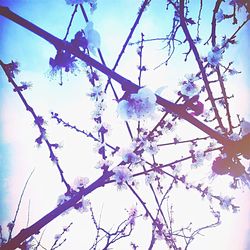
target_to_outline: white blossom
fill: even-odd
[[[215,14],[215,18],[218,23],[222,21],[223,19],[224,21],[224,17],[223,10],[222,9],[218,9],[220,10]]]
[[[131,180],[132,176],[132,175],[129,169],[124,165],[120,165],[122,166],[118,166],[113,169],[114,175],[113,177],[116,182],[118,189],[126,188],[126,184],[125,183]]]
[[[105,94],[102,88],[102,85],[100,84],[93,86],[91,92],[88,94],[86,95],[90,96],[91,100],[95,101],[99,101],[104,99]]]
[[[148,152],[148,153],[153,155],[158,153],[159,149],[159,147],[158,147],[156,142],[147,141],[144,147],[145,151]]]
[[[233,198],[234,199],[233,197],[226,196],[224,197],[220,197],[220,205],[222,209],[224,209],[228,210],[232,203]]]
[[[209,52],[207,57],[207,61],[213,66],[217,66],[222,58],[222,50],[217,47],[215,47],[212,49],[213,50]]]
[[[103,168],[102,169],[108,168],[114,163],[111,161],[106,159],[102,159],[99,161],[98,162],[95,168],[99,169]]]
[[[199,89],[195,83],[190,81],[186,82],[183,82],[181,89],[181,94],[183,94],[183,95],[191,97],[198,94],[199,93]]]
[[[63,194],[64,195],[61,195],[59,196],[57,201],[57,205],[60,205],[64,203],[64,202],[69,200],[70,198],[70,197]]]
[[[88,43],[88,48],[91,53],[95,55],[96,55],[96,49],[100,48],[100,41],[101,43],[100,35],[97,31],[93,29],[93,22],[88,22],[88,23],[84,30],[85,38],[87,39]]]
[[[131,94],[129,99],[120,101],[118,105],[117,111],[121,118],[125,120],[133,119],[134,120],[139,120],[144,119],[150,116],[154,113],[156,104],[156,97],[154,93],[150,90],[147,88],[142,88],[135,94]]]
[[[82,205],[81,203],[82,206],[79,208],[78,209],[79,212],[83,213],[84,212],[88,212],[89,210],[89,208],[88,208],[91,204],[89,200],[87,200],[89,199],[85,200],[83,195],[81,201]]]
[[[145,175],[145,181],[146,185],[152,184],[155,180],[156,176],[154,172],[151,172]]]
[[[132,207],[129,212],[129,223],[134,226],[135,224],[135,220],[137,215],[137,211],[138,212],[136,207]]]
[[[81,188],[86,187],[89,182],[89,179],[86,177],[81,177],[79,176],[75,178],[73,185],[73,189],[76,190],[80,189]]]
[[[250,122],[243,120],[240,124],[241,130],[242,132],[241,131],[242,136],[244,136],[250,133]]]

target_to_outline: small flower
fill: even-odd
[[[113,169],[114,175],[113,177],[116,182],[117,185],[119,189],[126,188],[126,187],[125,183],[131,180],[132,176],[131,172],[130,171],[126,166],[122,165],[123,166],[117,166],[117,167]]]
[[[102,88],[102,87],[101,83],[100,85],[97,85],[93,86],[90,94],[86,94],[89,96],[90,96],[91,100],[95,101],[99,101],[103,99],[104,95],[104,92]]]
[[[58,206],[64,203],[64,202],[69,200],[70,198],[71,197],[64,194],[62,196],[61,194],[58,198],[57,203]]]
[[[137,211],[138,212],[136,207],[132,207],[129,212],[129,223],[134,226],[135,224],[135,220],[137,215]]]
[[[244,136],[250,133],[250,122],[249,122],[245,120],[243,120],[243,122],[242,120],[240,124],[241,130],[241,135]]]
[[[145,151],[149,153],[150,154],[154,155],[158,153],[159,149],[159,147],[158,147],[156,142],[151,142],[147,141],[144,147]]]
[[[85,201],[84,196],[82,196],[81,203],[81,205],[77,210],[82,213],[84,212],[88,212],[89,210],[89,208],[88,208],[91,204],[91,203],[88,199],[86,200]]]
[[[29,82],[20,82],[21,86],[16,86],[13,91],[14,91],[14,92],[27,90],[27,89],[32,87],[32,84]]]
[[[112,161],[105,159],[106,160],[102,159],[99,161],[98,162],[96,166],[97,169],[109,170],[107,169],[114,163]]]
[[[95,103],[95,109],[92,113],[92,117],[93,119],[97,119],[101,117],[106,109],[107,107],[106,102],[105,104],[104,100],[100,101],[99,101]]]
[[[140,160],[138,156],[133,152],[130,152],[128,151],[124,153],[122,157],[122,158],[125,163],[136,163]]]
[[[200,150],[199,150],[194,153],[194,157],[193,161],[191,165],[191,167],[196,168],[202,165],[205,158],[204,157],[204,152]]]
[[[209,64],[215,67],[217,66],[222,58],[222,52],[218,47],[214,47],[212,50],[212,51],[209,52],[207,58],[207,62],[208,60]]]
[[[75,178],[73,185],[73,189],[77,191],[78,189],[85,188],[89,182],[89,179],[86,177],[81,177],[79,176]]]
[[[221,48],[222,48],[225,49],[223,48],[228,49],[229,47],[229,41],[226,36],[223,36],[221,43]]]
[[[145,175],[145,181],[146,185],[152,184],[155,180],[156,178],[156,176],[154,172],[151,172]]]
[[[195,83],[191,81],[184,81],[182,84],[181,90],[181,94],[187,96],[191,97],[198,94],[199,93],[199,89]]]
[[[231,69],[228,69],[229,74],[232,76],[232,75],[236,75],[236,74],[241,73],[234,68]]]
[[[222,209],[227,209],[227,211],[232,204],[232,200],[235,198],[227,196],[226,196],[224,197],[220,197],[220,205]]]
[[[121,118],[125,120],[133,119],[134,120],[139,120],[144,119],[152,115],[155,110],[156,102],[156,97],[154,93],[150,90],[146,88],[141,88],[136,94],[132,94],[125,100],[120,101],[118,105],[117,111]]]
[[[222,21],[223,19],[224,21],[224,17],[223,10],[222,9],[218,9],[220,10],[215,14],[215,18],[218,23]]]
[[[96,49],[100,48],[100,41],[101,43],[100,35],[97,31],[93,29],[93,22],[88,22],[88,23],[84,30],[85,38],[87,39],[88,43],[88,48],[92,54],[96,55]]]

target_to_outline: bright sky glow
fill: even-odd
[[[47,42],[23,28],[0,16],[0,59],[5,63],[15,60],[19,62],[21,71],[15,78],[16,82],[26,81],[32,83],[32,89],[23,92],[27,101],[34,109],[37,115],[42,115],[46,122],[47,135],[52,143],[59,143],[63,147],[55,151],[69,183],[73,183],[77,176],[88,177],[92,184],[102,173],[95,167],[101,158],[96,152],[96,142],[58,124],[51,117],[50,112],[56,112],[66,121],[88,132],[95,133],[96,124],[91,117],[95,106],[87,94],[91,92],[91,86],[81,67],[74,75],[64,73],[62,87],[58,84],[60,80],[59,74],[54,80],[50,76],[49,58],[55,56],[56,50]],[[43,143],[38,149],[35,140],[40,134],[32,118],[8,82],[6,77],[1,69],[0,80],[0,222],[3,229],[13,218],[22,189],[30,173],[35,169],[24,195],[13,235],[18,233],[22,228],[33,223],[56,207],[58,197],[65,192],[56,168],[50,161],[48,150]],[[190,250],[250,250],[249,234],[250,230],[250,217],[249,190],[233,190],[227,187],[231,179],[223,176],[212,180],[206,177],[211,174],[211,161],[205,160],[202,167],[190,168],[191,161],[182,163],[183,172],[191,174],[190,181],[195,184],[203,182],[211,186],[216,195],[238,196],[233,202],[242,207],[238,214],[222,210],[222,225],[203,232],[205,236],[198,236],[190,246]],[[94,29],[99,32],[101,39],[101,48],[107,67],[112,68],[124,42],[136,17],[141,1],[99,0],[96,12],[90,14],[88,5],[86,8],[89,19],[94,23]],[[176,47],[176,53],[167,66],[156,67],[166,59],[166,51],[162,42],[146,42],[143,57],[144,63],[149,70],[142,74],[142,84],[156,92],[161,86],[161,96],[175,102],[177,92],[182,88],[179,82],[185,79],[185,74],[195,73],[198,69],[192,56],[188,56],[188,62],[184,63],[184,54],[188,47]],[[34,1],[22,0],[18,1],[2,0],[0,4],[8,7],[13,11],[63,40],[73,9],[63,1]],[[229,101],[232,114],[238,114],[250,121],[249,106],[249,47],[249,23],[241,32],[238,38],[240,44],[232,48],[223,58],[234,61],[236,69],[242,73],[227,79],[226,86],[229,95],[234,94],[235,98]],[[137,205],[139,215],[145,212],[131,192],[124,190],[119,191],[114,184],[110,184],[90,194],[86,199],[90,199],[97,220],[101,217],[101,223],[107,230],[114,227],[128,217],[125,210]],[[49,250],[54,241],[54,235],[62,232],[63,228],[74,222],[66,236],[67,240],[59,249],[89,249],[95,240],[95,230],[90,213],[80,213],[75,210],[66,215],[60,216],[45,228],[42,244]],[[179,185],[171,194],[176,228],[185,227],[192,221],[197,228],[215,220],[209,211],[209,203],[205,198],[202,202],[198,192],[187,192],[184,186]],[[167,23],[165,1],[152,1],[130,41],[140,41],[142,31],[146,39],[166,36],[171,27],[171,23]],[[124,121],[116,114],[117,105],[109,87],[107,100],[108,112],[104,113],[103,120],[111,126],[111,132],[106,141],[112,145],[119,145],[125,152],[132,145]],[[141,250],[148,249],[151,233],[150,221],[140,218],[130,240],[120,240],[113,249],[129,249],[131,241],[136,242]],[[135,46],[128,46],[116,71],[137,84],[139,59]],[[157,161],[170,162],[188,155],[188,145],[166,148],[157,153]],[[178,123],[176,130],[169,137],[172,141],[175,136],[184,139],[201,137],[205,134],[184,121]],[[73,38],[76,32],[87,27],[79,9],[70,31],[69,39]],[[211,12],[202,16],[200,36],[206,40],[210,33]],[[141,193],[150,207],[155,199],[145,183],[144,176],[139,178]],[[218,25],[218,34],[230,34],[231,24],[225,20],[225,24]],[[151,129],[162,114],[156,112],[155,117],[141,125]],[[204,47],[203,43],[197,46],[205,57],[211,49],[210,45]],[[154,249],[166,249],[165,242],[158,240]],[[112,159],[114,167],[123,158],[121,153]],[[199,6],[193,3],[192,12],[196,18]],[[137,121],[130,121],[131,126],[136,134]],[[122,92],[118,84],[114,83],[121,98]],[[106,83],[106,75],[100,75],[101,82]],[[204,1],[204,9],[208,7],[210,1]],[[152,157],[148,153],[146,160],[152,161]],[[213,206],[220,209],[216,201]],[[245,161],[246,166],[249,167],[249,161]],[[205,109],[210,106],[205,103]],[[213,158],[218,154],[214,153]]]

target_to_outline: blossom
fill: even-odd
[[[240,125],[241,129],[241,133],[243,137],[244,136],[250,133],[250,122],[243,120],[244,121],[241,121]]]
[[[20,83],[21,85],[14,88],[14,92],[27,90],[27,89],[32,87],[32,84],[29,82],[23,82],[21,81]]]
[[[224,197],[220,197],[220,205],[222,209],[227,209],[227,211],[232,204],[232,200],[235,198],[227,196],[226,196]]]
[[[70,200],[71,197],[68,195],[62,194],[64,195],[60,195],[58,198],[57,202],[57,206],[61,205],[67,201]],[[69,213],[69,212],[72,208],[72,207],[68,209],[61,214],[64,215],[68,213]]]
[[[95,55],[96,55],[96,49],[100,48],[100,44],[101,40],[100,39],[100,35],[97,31],[93,29],[93,22],[88,22],[88,23],[84,30],[85,38],[87,39],[88,43],[88,48],[91,53]]]
[[[100,169],[106,170],[105,169],[107,170],[113,163],[112,161],[106,159],[102,159],[99,161],[98,162],[95,168]]]
[[[81,188],[85,188],[89,182],[89,179],[86,177],[81,177],[79,176],[75,178],[73,186],[74,190],[80,189]]]
[[[217,47],[215,47],[212,49],[213,50],[209,52],[207,57],[207,61],[213,66],[217,66],[222,58],[222,50]]]
[[[215,18],[218,23],[222,21],[223,19],[224,21],[224,15],[222,9],[218,9],[220,10],[215,14]]]
[[[228,40],[226,36],[223,36],[221,43],[221,48],[223,48],[228,49],[229,47],[229,38]]]
[[[139,161],[139,157],[133,152],[130,152],[128,151],[124,153],[122,157],[123,161],[126,163],[135,163]]]
[[[131,180],[132,179],[132,175],[130,171],[126,166],[122,165],[123,166],[117,166],[117,167],[113,169],[114,175],[113,177],[116,182],[117,185],[119,189],[126,188],[125,183]]]
[[[159,147],[158,147],[156,142],[154,141],[155,142],[151,142],[147,141],[144,147],[145,151],[148,152],[148,153],[153,155],[158,153],[159,149]]]
[[[60,205],[64,203],[64,202],[69,200],[70,198],[70,196],[69,196],[62,194],[64,195],[61,195],[59,196],[57,201],[57,205]]]
[[[196,168],[202,165],[204,160],[204,152],[200,150],[199,150],[195,152],[194,155],[194,159],[191,165],[191,167]]]
[[[84,196],[82,196],[81,203],[81,205],[77,210],[82,213],[84,212],[88,212],[89,211],[88,207],[92,204],[91,203],[88,199],[86,200],[85,201]]]
[[[199,88],[194,82],[199,79],[195,75],[191,74],[192,75],[187,75],[185,76],[187,80],[188,81],[183,81],[182,84],[181,90],[181,94],[186,96],[191,97],[198,94],[200,90]]]
[[[134,226],[135,224],[135,220],[137,215],[137,211],[138,212],[136,207],[132,207],[129,212],[129,223]]]
[[[156,104],[156,97],[154,93],[150,90],[146,88],[141,88],[136,94],[132,94],[125,100],[120,101],[118,105],[117,111],[121,118],[125,120],[131,119],[135,120],[139,120],[144,119],[150,116],[154,112]]]
[[[155,181],[156,177],[155,173],[153,172],[149,172],[151,173],[147,173],[145,176],[145,181],[146,185],[150,185],[151,184]]]

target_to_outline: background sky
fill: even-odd
[[[37,36],[4,18],[0,17],[1,30],[0,35],[0,50],[1,60],[7,63],[12,60],[20,62],[21,73],[15,78],[17,82],[23,81],[32,82],[32,89],[24,92],[28,101],[38,115],[42,115],[47,123],[47,134],[51,141],[61,143],[63,148],[56,151],[67,178],[71,184],[76,176],[86,176],[93,182],[100,174],[94,167],[99,159],[93,149],[96,145],[89,140],[59,126],[50,117],[50,111],[58,112],[67,121],[89,131],[93,131],[94,123],[90,118],[93,106],[86,94],[91,91],[89,84],[83,73],[79,72],[74,75],[64,75],[64,86],[58,86],[59,78],[50,79],[49,58],[54,56],[56,52],[53,46]],[[57,197],[65,191],[56,170],[50,161],[45,146],[37,148],[34,141],[39,134],[31,116],[25,110],[21,102],[13,91],[2,71],[0,77],[0,179],[0,219],[1,225],[6,225],[13,217],[22,188],[32,170],[35,169],[25,194],[17,222],[16,233],[27,224],[28,216],[30,225],[56,206]],[[241,212],[235,215],[227,211],[223,212],[222,223],[220,227],[207,231],[192,244],[190,249],[208,249],[247,250],[249,230],[249,190],[233,191],[227,188],[228,179],[226,177],[215,180],[212,185],[217,194],[237,195],[235,203],[241,205]],[[136,16],[141,1],[98,1],[97,9],[92,16],[87,5],[86,9],[101,37],[101,48],[107,65],[112,68]],[[184,62],[182,53],[187,51],[187,47],[177,49],[178,56],[174,56],[167,67],[163,66],[156,70],[152,70],[167,57],[162,43],[148,43],[145,47],[144,60],[149,69],[143,76],[143,83],[153,90],[166,86],[162,95],[167,98],[173,100],[180,81],[186,73],[194,73],[197,67],[191,56],[187,63]],[[25,18],[58,37],[63,39],[73,8],[62,1],[35,0],[8,1],[4,0],[0,3]],[[232,113],[238,113],[250,120],[249,111],[249,65],[248,59],[249,25],[239,35],[239,45],[234,48],[225,56],[225,60],[234,59],[235,67],[243,73],[227,80],[227,89],[236,96],[231,102]],[[95,236],[90,214],[81,214],[74,211],[68,216],[61,216],[45,228],[44,244],[49,247],[53,240],[53,235],[61,232],[63,227],[74,221],[66,241],[61,249],[77,249],[81,246],[90,246]],[[117,192],[115,187],[111,185],[92,193],[90,197],[97,218],[102,212],[102,224],[109,228],[127,217],[124,209],[136,204],[136,199],[127,192]],[[174,208],[177,225],[186,225],[192,220],[198,226],[213,218],[206,212],[209,205],[206,201],[201,202],[199,194],[188,192],[181,187],[174,191]],[[145,33],[145,38],[164,37],[172,26],[165,11],[165,1],[153,1],[145,13],[131,41],[139,41],[141,32]],[[124,124],[116,114],[114,102],[109,98],[109,111],[104,120],[112,124],[112,133],[109,138],[113,145],[121,145],[125,148],[129,146],[128,135]],[[129,46],[116,71],[137,83],[137,67],[139,60],[136,52],[137,46]],[[146,221],[140,220],[132,238],[140,245],[140,249],[147,249],[148,241],[143,235],[151,235],[151,230]],[[178,136],[193,135],[198,136],[203,134],[185,122],[178,130]],[[85,23],[79,10],[73,23],[70,38],[74,36],[75,32],[85,27]],[[192,169],[194,182],[199,183],[209,172],[207,162],[202,170]],[[201,37],[207,38],[211,14],[207,13],[202,15]],[[181,150],[166,149],[160,157],[175,158],[180,155]],[[219,31],[230,34],[230,23],[226,22],[218,27]],[[121,242],[114,249],[128,249],[128,242]],[[201,52],[205,57],[211,48],[199,46]],[[192,11],[197,17],[198,5],[192,4]],[[154,249],[164,249],[163,243],[159,241]],[[210,7],[207,0],[203,9]],[[101,76],[101,80],[105,83],[105,76]],[[153,197],[147,197],[149,203]]]

